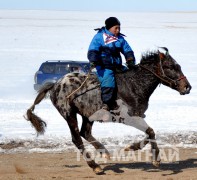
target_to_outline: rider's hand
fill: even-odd
[[[135,66],[135,61],[134,63],[133,59],[129,58],[131,59],[128,59],[126,63],[128,68],[131,69],[133,69]]]

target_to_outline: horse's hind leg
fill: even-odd
[[[86,150],[83,144],[82,139],[79,132],[77,120],[76,113],[70,113],[69,116],[66,117],[66,120],[70,129],[72,137],[72,141],[80,151],[90,168],[91,167],[95,173],[101,173],[103,172],[101,168],[98,164],[96,164],[94,160],[92,160],[90,155]]]
[[[92,130],[92,126],[94,122],[95,121],[91,122],[88,120],[89,119],[83,116],[82,117],[83,120],[81,129],[80,134],[83,138],[92,144],[95,148],[97,150],[102,154],[102,156],[108,159],[110,159],[110,155],[108,151],[104,146],[103,144],[102,144],[93,137],[91,133]]]

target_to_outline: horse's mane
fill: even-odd
[[[148,51],[144,53],[143,53],[139,64],[144,65],[146,64],[149,65],[153,64],[159,60],[158,56],[159,57],[158,51]],[[128,69],[127,71],[123,72],[124,75],[126,72],[128,77],[132,77],[136,72],[136,71],[140,69],[138,65],[137,64],[136,68],[132,69]],[[122,73],[119,73],[121,74],[122,74]]]
[[[151,63],[152,64],[154,60],[155,63],[158,59],[158,51],[149,51],[143,54],[142,55],[140,62],[140,64],[150,64]]]
[[[138,66],[138,63],[135,68],[129,69],[124,72],[118,73],[116,74],[126,74],[127,77],[133,77],[134,73],[135,75],[137,71],[140,70],[140,66],[139,65],[145,65],[145,64],[149,66],[154,64],[158,62],[159,60],[159,51],[156,50],[152,51],[148,51],[142,54],[142,56],[140,62]]]

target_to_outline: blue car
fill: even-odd
[[[90,68],[90,66],[89,61],[80,61],[64,60],[50,61],[52,60],[42,63],[39,69],[35,74],[34,81],[35,81],[34,88],[35,90],[39,90],[42,86],[47,84],[48,83],[55,82],[66,74],[68,73],[75,72],[88,73]]]

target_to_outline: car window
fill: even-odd
[[[48,74],[62,74],[62,75],[73,72],[86,73],[88,72],[89,68],[89,64],[87,63],[81,63],[83,64],[75,63],[44,63],[41,68],[42,72]]]
[[[69,70],[70,68],[70,72],[84,72],[82,68],[79,64],[68,64],[70,65]]]
[[[88,63],[83,63],[82,65],[85,72],[88,73],[88,72],[90,68],[90,64]]]
[[[43,64],[42,69],[43,73],[46,73],[50,74],[55,72],[55,65],[53,64]]]
[[[55,73],[58,74],[66,74],[70,72],[69,67],[69,65],[67,64],[56,64],[56,69]]]

